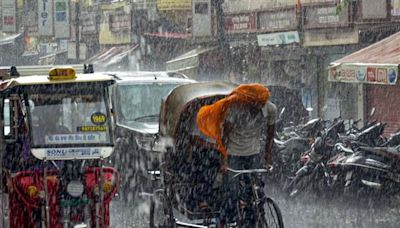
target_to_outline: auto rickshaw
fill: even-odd
[[[160,223],[162,227],[219,227],[219,218],[221,201],[225,200],[219,177],[220,163],[221,156],[216,146],[215,141],[201,133],[197,126],[196,117],[200,107],[213,103],[231,93],[238,85],[225,82],[204,82],[178,86],[162,102],[160,114],[160,136],[158,143],[164,147],[164,154],[160,168],[161,179],[163,188],[155,192],[154,196],[161,201],[161,209],[157,210],[156,203],[153,203],[150,212],[151,218],[150,225]],[[263,187],[252,182],[248,189],[255,190],[251,198],[252,203],[259,213],[259,219],[250,227],[283,227],[282,217],[279,209],[273,200],[264,194]],[[238,170],[228,169],[233,175],[233,179],[248,175],[255,176],[269,171],[265,169]],[[244,217],[242,208],[239,209],[234,221],[229,221],[228,227],[248,227],[242,225]],[[156,221],[156,213],[161,210],[163,214],[161,221]]]
[[[109,206],[111,201],[119,187],[119,173],[113,168],[105,166],[105,159],[113,153],[113,130],[111,110],[108,89],[114,82],[113,77],[102,74],[90,73],[77,74],[75,69],[71,67],[63,67],[50,69],[34,67],[12,67],[7,74],[9,78],[0,82],[0,143],[2,180],[2,227],[9,227],[13,228],[30,227],[54,228],[63,227],[108,227],[110,223]]]

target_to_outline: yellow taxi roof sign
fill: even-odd
[[[49,79],[52,80],[71,80],[76,78],[76,71],[74,68],[70,67],[63,67],[61,68],[54,68],[50,69],[49,74]]]

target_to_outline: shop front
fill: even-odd
[[[389,37],[374,44],[342,58],[331,63],[328,79],[333,82],[340,82],[356,84],[363,88],[360,92],[361,101],[365,105],[361,105],[362,109],[358,109],[365,121],[377,120],[389,124],[384,134],[388,135],[400,129],[400,117],[398,109],[400,105],[400,84],[398,78],[400,59],[398,48],[400,44],[400,32]]]

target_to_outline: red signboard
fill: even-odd
[[[251,13],[247,14],[243,14],[229,15],[225,16],[224,21],[224,27],[225,31],[230,32],[236,32],[243,31],[256,30],[257,28],[257,18],[255,13]]]
[[[15,21],[13,16],[4,16],[3,21],[4,21],[3,24],[6,25],[12,25],[16,22]]]

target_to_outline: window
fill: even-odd
[[[195,14],[208,14],[208,3],[195,3]]]

